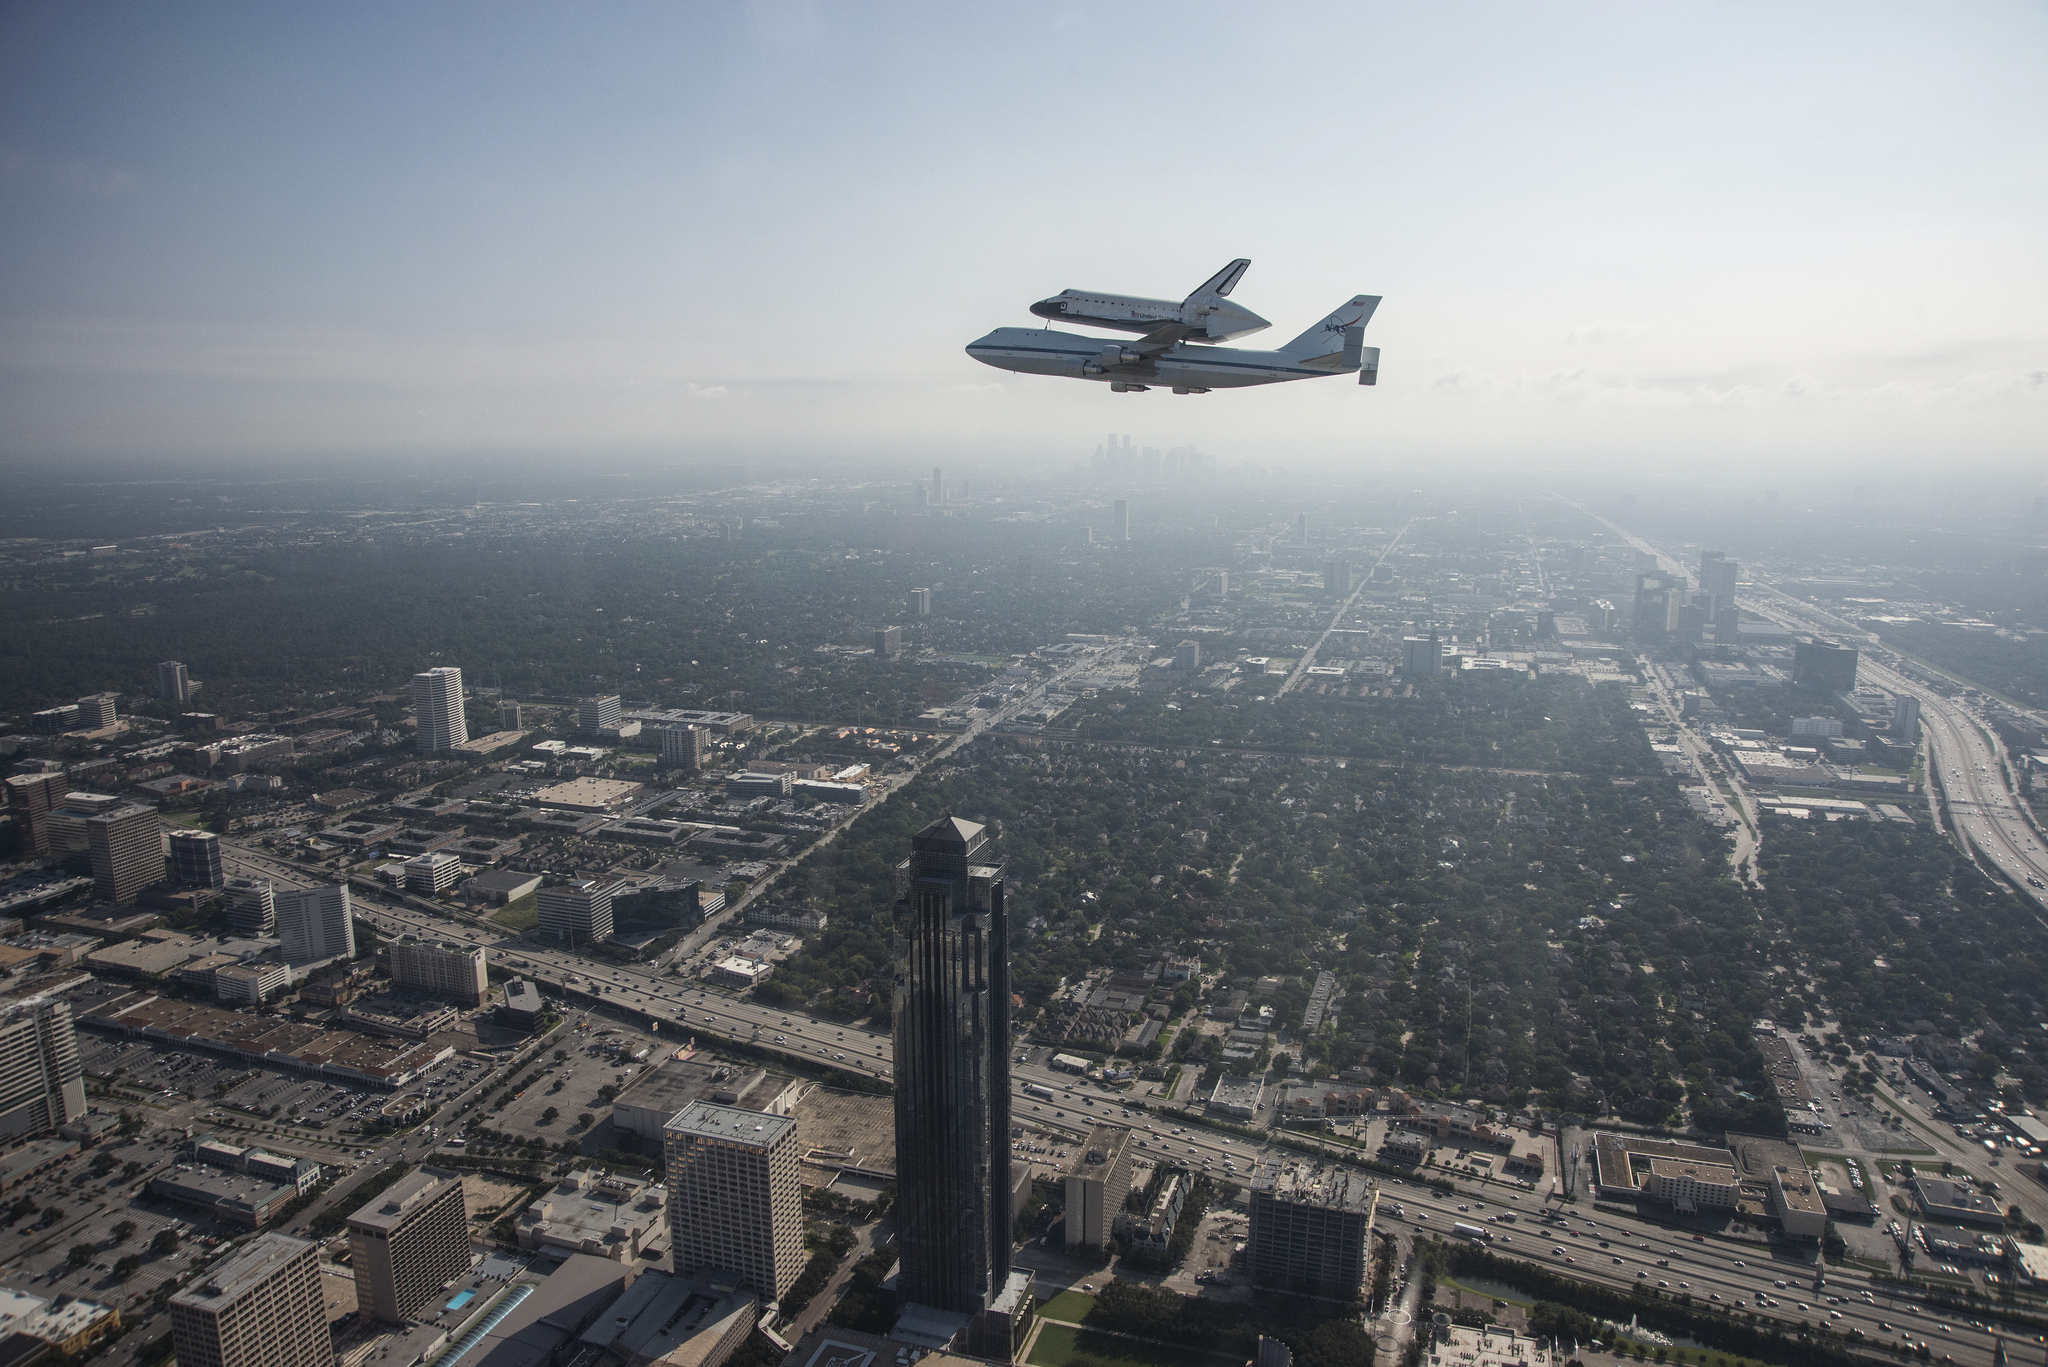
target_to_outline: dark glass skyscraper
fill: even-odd
[[[1010,993],[1007,968],[1003,870],[993,857],[984,827],[946,815],[913,836],[911,857],[899,866],[894,929],[894,1089],[898,1182],[895,1211],[900,1237],[900,1298],[959,1314],[991,1309],[1003,1289],[1013,1247],[1009,1176],[1010,1087],[1009,1082]]]

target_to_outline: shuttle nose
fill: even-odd
[[[1030,306],[1030,312],[1037,316],[1048,319],[1062,317],[1065,312],[1065,300],[1056,296],[1035,303]]]

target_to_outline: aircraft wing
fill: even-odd
[[[1147,333],[1124,347],[1126,351],[1137,351],[1149,359],[1177,346],[1193,333],[1202,330],[1195,325],[1177,322],[1163,325]]]

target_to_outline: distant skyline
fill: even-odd
[[[1160,447],[1195,444],[1229,462],[1384,468],[1766,471],[1978,472],[2040,483],[2048,418],[2047,12],[2037,5],[1288,6],[599,5],[271,6],[25,3],[0,15],[0,463],[77,458],[490,456],[1072,462],[1113,429]],[[1376,390],[1334,380],[1183,398],[990,372],[960,349],[994,325],[1031,326],[1028,303],[1069,286],[1178,297],[1237,254],[1254,262],[1236,297],[1275,324],[1241,345],[1278,345],[1355,291],[1386,296],[1367,338],[1384,352]]]

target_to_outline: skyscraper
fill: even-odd
[[[1325,563],[1323,570],[1326,591],[1332,594],[1348,595],[1352,588],[1352,578],[1350,565],[1341,559],[1331,559]]]
[[[185,665],[179,661],[163,661],[158,664],[158,695],[160,699],[177,702],[186,702],[190,696],[190,685]]]
[[[666,768],[694,771],[702,769],[707,735],[703,729],[692,725],[682,724],[663,728],[660,735],[661,763]]]
[[[441,1293],[444,1284],[466,1273],[470,1265],[470,1242],[461,1177],[422,1170],[412,1173],[350,1215],[347,1224],[359,1313],[369,1318],[396,1324],[414,1317]]]
[[[501,699],[498,705],[498,728],[502,730],[515,731],[521,729],[521,705],[517,701]]]
[[[874,653],[876,657],[885,660],[894,660],[901,656],[901,628],[893,625],[878,628],[874,631],[873,640]]]
[[[78,726],[88,729],[97,729],[113,725],[118,721],[117,695],[112,693],[99,693],[79,699],[77,704],[80,712]]]
[[[1703,551],[1698,586],[1701,593],[1711,595],[1713,611],[1733,608],[1736,585],[1739,569],[1737,562],[1727,559],[1724,553],[1716,551]]]
[[[1113,539],[1118,542],[1128,542],[1130,538],[1130,518],[1128,500],[1115,500],[1113,514]]]
[[[623,718],[620,695],[593,695],[578,699],[578,724],[580,734],[597,735],[608,729],[616,730],[621,726]]]
[[[143,888],[162,881],[165,876],[164,839],[156,808],[130,803],[88,818],[85,822],[96,897],[106,901],[121,902],[130,900]]]
[[[230,924],[238,935],[250,937],[270,937],[276,933],[277,921],[274,889],[268,881],[243,877],[225,879],[224,887],[227,901],[227,913]]]
[[[799,1177],[800,1148],[795,1119],[696,1100],[682,1109],[663,1127],[673,1268],[679,1276],[714,1267],[736,1271],[767,1298],[780,1298],[801,1272],[804,1264],[802,1199]]]
[[[170,1299],[173,1350],[180,1367],[334,1367],[336,1360],[326,1316],[316,1244],[275,1233],[263,1233]]]
[[[1410,682],[1418,678],[1436,676],[1442,672],[1442,656],[1441,643],[1433,630],[1428,637],[1405,637],[1402,646],[1402,675]]]
[[[945,502],[945,495],[942,468],[934,466],[932,470],[930,483],[927,492],[927,503],[931,506],[942,506]]]
[[[1639,641],[1662,638],[1671,630],[1674,607],[1682,603],[1686,589],[1681,577],[1657,571],[1638,573],[1634,598],[1634,638]]]
[[[482,1005],[488,994],[487,959],[483,947],[456,944],[403,941],[390,948],[391,975],[394,985],[414,988],[451,999],[470,1007]]]
[[[926,616],[930,614],[931,590],[927,587],[916,587],[911,590],[909,596],[909,610],[912,616]]]
[[[220,888],[225,884],[224,866],[218,836],[211,832],[191,830],[174,830],[169,837],[172,877],[177,882],[201,887]]]
[[[613,932],[612,891],[610,885],[584,880],[553,887],[544,887],[538,894],[538,926],[542,932],[571,947],[595,944],[610,938]]]
[[[8,810],[20,835],[24,854],[34,858],[48,857],[52,853],[48,825],[48,814],[63,803],[68,791],[68,778],[62,773],[9,775],[5,781]]]
[[[86,1114],[87,1106],[73,1024],[68,1006],[60,1001],[31,998],[0,1008],[0,1141],[8,1142],[50,1132]]]
[[[1012,1240],[1009,1179],[1009,999],[1003,869],[986,861],[993,853],[984,827],[947,815],[912,836],[912,855],[897,868],[899,898],[894,907],[894,1102],[899,1193],[895,1212],[901,1242],[900,1298],[959,1314],[992,1309],[1008,1275]]]
[[[450,749],[469,740],[462,703],[463,687],[461,669],[454,667],[436,667],[413,676],[412,682],[417,726],[417,751],[423,753]]]
[[[275,914],[284,957],[289,964],[301,964],[342,957],[353,958],[356,953],[350,895],[347,886],[337,885],[302,889],[276,889],[274,896]]]
[[[1900,694],[1894,698],[1894,709],[1888,737],[1891,744],[1901,746],[1917,746],[1919,739],[1921,716],[1921,705],[1919,699],[1910,695]]]
[[[1357,1297],[1364,1282],[1370,1259],[1367,1253],[1378,1191],[1364,1174],[1294,1158],[1263,1160],[1250,1181],[1249,1259],[1253,1284],[1335,1298]]]
[[[1858,650],[1854,647],[1841,645],[1819,638],[1796,642],[1794,648],[1793,681],[1798,686],[1819,688],[1836,693],[1851,693],[1855,690],[1858,664]]]

